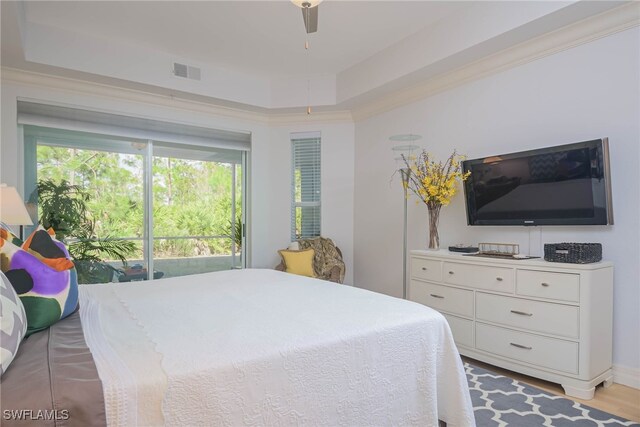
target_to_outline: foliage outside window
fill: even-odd
[[[157,239],[169,236],[231,236],[236,242],[236,253],[240,252],[242,231],[241,218],[241,196],[236,199],[236,223],[231,225],[231,165],[226,163],[158,157],[153,157],[153,200],[154,256],[158,258],[186,257],[229,254],[231,250],[231,240],[226,238],[206,239]],[[87,217],[93,224],[93,232],[96,238],[142,238],[144,234],[143,156],[139,155],[50,146],[38,144],[37,155],[39,181],[48,180],[58,184],[65,180],[71,185],[75,185],[87,195],[85,202]],[[136,241],[129,258],[143,259],[142,244]],[[236,182],[238,195],[242,191],[240,178]],[[240,176],[242,172],[240,166],[236,164],[236,174]],[[109,261],[118,258],[106,256]],[[79,236],[66,235],[71,239]]]
[[[63,241],[72,236],[72,241],[68,242],[68,251],[75,263],[79,283],[97,283],[111,280],[115,268],[101,262],[105,259],[118,259],[126,266],[128,255],[135,252],[136,247],[134,242],[105,236],[101,238],[97,237],[95,231],[95,222],[87,210],[87,203],[90,197],[80,186],[71,184],[64,180],[58,183],[48,180],[41,180],[29,201],[33,204],[37,198],[39,209],[39,221],[45,229],[53,228],[56,233],[56,238]]]

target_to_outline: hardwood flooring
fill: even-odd
[[[558,384],[549,382],[514,372],[481,362],[467,357],[463,357],[464,360],[472,364],[528,384],[554,394],[560,395],[587,405],[635,422],[640,422],[640,390],[614,383],[611,387],[607,388],[600,386],[596,388],[595,397],[591,400],[583,400],[565,396],[562,387]]]

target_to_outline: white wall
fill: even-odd
[[[18,98],[73,106],[127,115],[144,117],[213,128],[252,132],[249,227],[251,267],[273,268],[278,262],[277,250],[287,246],[290,238],[290,132],[302,130],[321,131],[323,139],[322,212],[323,219],[322,228],[324,234],[334,239],[344,251],[347,264],[348,283],[352,283],[353,223],[353,163],[354,143],[353,124],[312,123],[293,126],[280,125],[276,127],[269,125],[265,116],[246,114],[236,114],[238,118],[218,114],[216,109],[200,103],[191,104],[185,101],[172,101],[164,97],[110,89],[102,86],[78,82],[71,85],[50,83],[57,82],[56,78],[35,78],[32,83],[26,84],[3,79],[1,89],[0,181],[22,188],[23,172],[22,149],[18,133],[16,107]]]
[[[34,63],[45,64],[115,78],[181,91],[264,107],[270,107],[270,82],[268,78],[228,69],[159,51],[143,46],[96,37],[86,34],[80,34],[69,29],[63,29],[29,22],[26,40],[25,59]],[[174,61],[202,68],[202,79],[198,81],[175,77],[172,73]]]
[[[640,31],[637,27],[447,91],[423,100],[356,123],[355,206],[355,281],[357,286],[396,296],[402,296],[402,190],[398,177],[389,183],[396,166],[388,137],[395,134],[410,133],[423,135],[422,145],[439,158],[445,159],[455,147],[472,158],[581,141],[607,136],[610,142],[615,226],[539,227],[533,230],[523,227],[467,227],[462,194],[441,211],[440,230],[441,245],[494,241],[518,243],[527,252],[532,231],[532,252],[541,253],[543,243],[569,241],[602,242],[605,258],[615,262],[614,311],[614,364],[640,370],[640,248],[639,207],[640,83]],[[427,248],[427,211],[424,205],[415,206],[414,198],[410,201],[409,224],[409,249]]]
[[[337,123],[324,125],[321,130],[321,232],[323,236],[331,238],[342,252],[346,266],[345,283],[353,285],[353,220],[354,146],[353,148],[354,130],[354,123]],[[291,155],[290,132],[303,132],[319,130],[318,125],[311,123],[301,123],[293,126],[277,126],[270,129],[271,150],[270,155],[279,160],[278,167],[270,172],[278,176],[277,181],[290,183],[291,177]],[[290,243],[291,187],[289,184],[273,190],[266,197],[278,201],[268,208],[278,210],[278,221],[271,224],[279,239],[280,248],[285,247]]]

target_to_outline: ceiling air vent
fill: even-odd
[[[173,74],[177,77],[190,79],[195,80],[201,80],[201,72],[200,68],[179,63],[173,63]]]

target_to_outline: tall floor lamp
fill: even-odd
[[[0,184],[0,222],[4,224],[19,225],[20,227],[19,235],[20,239],[23,239],[23,225],[34,225],[23,201],[15,187],[10,187],[5,184]]]
[[[403,157],[408,158],[421,147],[413,144],[402,144],[391,147],[396,155],[395,160],[400,165],[397,170],[400,174],[403,186],[403,201],[404,205],[403,220],[403,298],[407,299],[407,235],[408,231],[407,226],[407,212],[408,184],[411,171],[406,166]],[[393,142],[414,142],[422,138],[420,135],[410,134],[395,135],[388,139]]]

